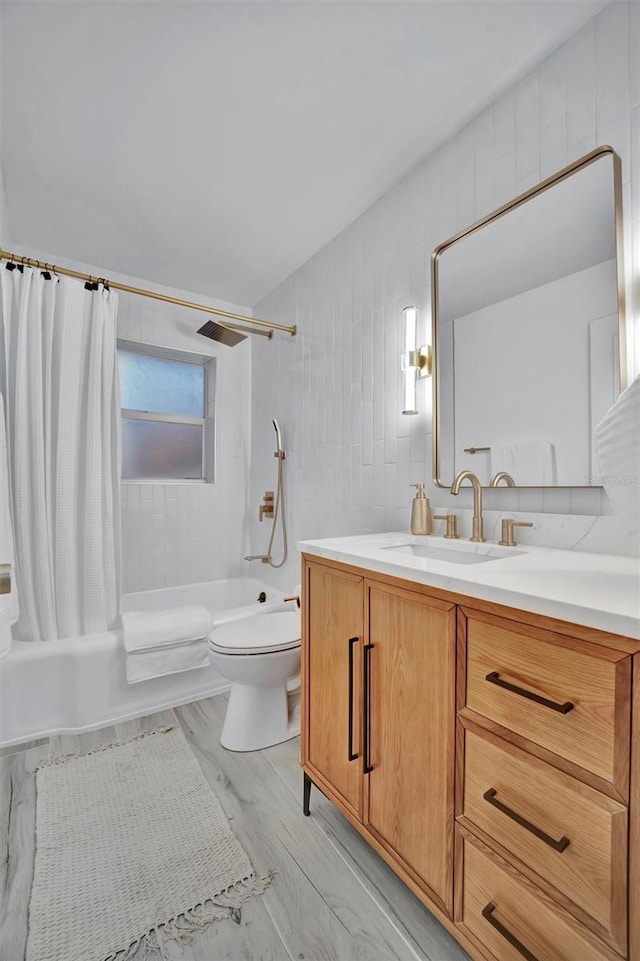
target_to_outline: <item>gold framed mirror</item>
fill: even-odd
[[[433,476],[436,487],[449,487],[459,470],[472,469],[485,487],[498,472],[506,471],[520,487],[599,487],[592,447],[593,429],[626,386],[621,167],[619,157],[611,146],[599,147],[437,246],[431,257],[432,330],[434,361],[433,392]]]

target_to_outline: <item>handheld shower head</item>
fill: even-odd
[[[273,426],[275,430],[276,434],[277,444],[277,452],[279,453],[283,452],[280,428],[276,419],[273,419]]]

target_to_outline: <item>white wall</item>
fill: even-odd
[[[247,519],[250,446],[251,344],[249,338],[234,348],[225,347],[194,333],[208,318],[207,314],[119,291],[118,335],[121,339],[175,348],[217,358],[216,371],[216,480],[215,484],[180,483],[164,484],[123,482],[122,488],[123,590],[129,592],[237,576],[247,567],[242,560],[248,540]],[[251,311],[245,307],[150,283],[134,277],[110,273],[109,279],[187,300],[250,315]],[[62,265],[97,276],[103,276],[99,266],[58,258]],[[32,248],[13,247],[11,252],[27,254],[50,263],[56,262],[56,254]]]
[[[279,417],[289,455],[286,467],[290,540],[377,530],[409,529],[410,482],[431,479],[431,401],[419,384],[419,416],[401,416],[401,307],[414,302],[421,309],[420,328],[425,341],[429,324],[429,254],[438,243],[599,144],[611,144],[622,157],[627,282],[636,291],[635,316],[639,313],[640,237],[640,4],[614,2],[512,89],[415,170],[254,308],[257,316],[299,326],[299,337],[253,346],[251,551],[264,550],[268,530],[252,518],[264,489],[274,487],[272,416]],[[566,515],[584,515],[586,531],[593,516],[611,513],[602,491],[576,489],[487,492],[485,506],[540,513],[547,520],[537,523],[530,542],[557,543],[556,528],[577,529]],[[300,559],[293,549],[287,566],[281,572],[260,571],[284,587],[296,582]],[[430,487],[435,504],[456,511],[470,506],[470,492],[464,491],[456,498]],[[629,545],[616,521],[610,519],[607,550],[629,550]],[[592,549],[598,545],[579,534],[571,540]]]
[[[7,201],[2,168],[0,168],[0,246],[4,249],[10,249],[11,240],[9,226]]]

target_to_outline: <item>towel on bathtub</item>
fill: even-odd
[[[126,652],[127,683],[135,683],[152,678],[208,666],[210,662],[208,641],[212,623],[211,613],[204,607],[193,605],[153,612],[129,612],[122,615],[123,640]]]

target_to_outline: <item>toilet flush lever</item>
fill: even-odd
[[[287,596],[283,598],[283,603],[295,601],[298,608],[300,608],[301,604],[299,595],[293,595],[291,596]]]

